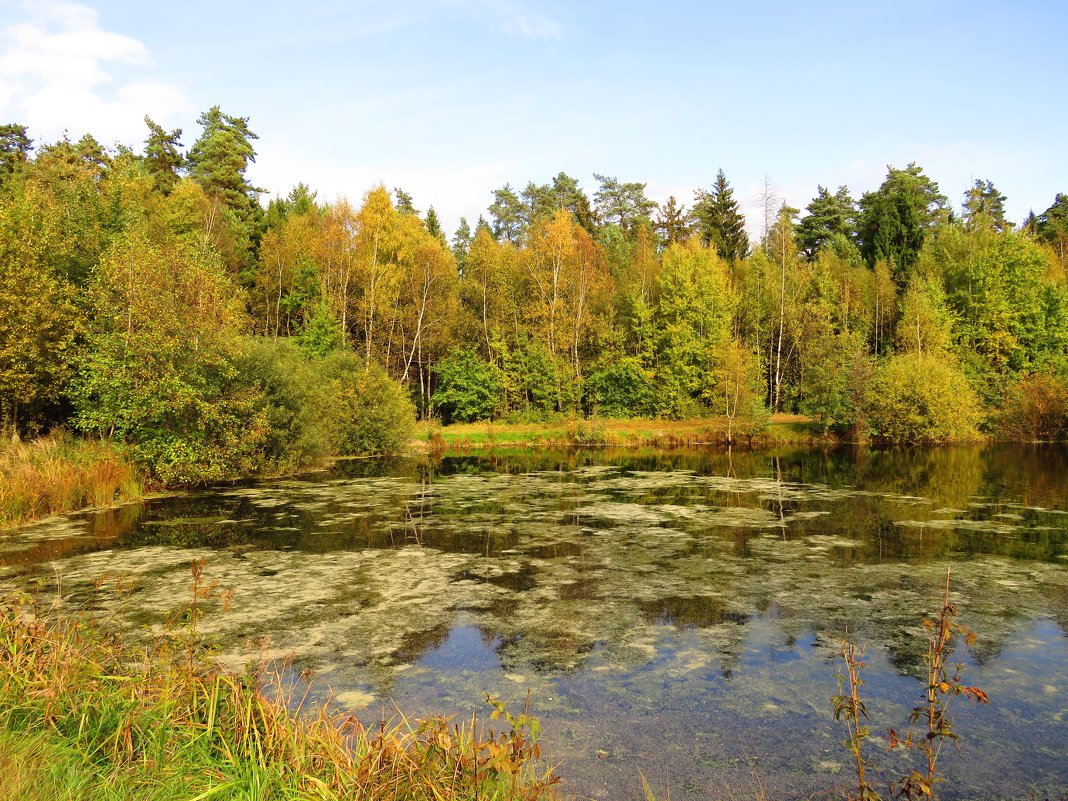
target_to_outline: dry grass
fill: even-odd
[[[0,445],[0,527],[14,525],[43,516],[68,512],[89,506],[102,507],[124,500],[140,497],[141,488],[137,471],[111,443],[75,439],[63,433],[25,443],[11,443]]]

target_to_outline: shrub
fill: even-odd
[[[1068,437],[1068,383],[1053,376],[1037,374],[1022,377],[1008,388],[1001,411],[998,416],[998,434],[1005,439],[1026,442],[1041,442],[1060,441]]]
[[[587,406],[592,415],[611,417],[635,417],[650,414],[653,404],[652,376],[642,366],[640,360],[634,357],[622,357],[599,367],[586,380],[584,386]]]
[[[318,463],[330,449],[330,431],[321,414],[324,393],[315,371],[300,348],[290,340],[252,337],[247,340],[243,353],[236,362],[237,375],[235,382],[256,394],[254,404],[256,412],[266,423],[262,448],[262,460],[256,469],[289,469]]]
[[[330,432],[330,441],[337,455],[364,455],[398,453],[404,450],[410,441],[415,422],[415,409],[401,386],[376,365],[365,366],[364,361],[352,352],[338,351],[323,359],[319,366],[320,379],[323,383],[325,392],[321,412]]]
[[[903,443],[946,442],[975,436],[980,407],[977,397],[960,371],[952,364],[940,358],[915,352],[892,356],[876,368],[865,395],[864,409],[871,435],[884,440]]]
[[[434,368],[437,386],[432,397],[433,407],[441,413],[444,422],[471,422],[493,418],[503,401],[504,387],[502,372],[498,366],[479,358],[473,350],[464,349],[452,353]]]

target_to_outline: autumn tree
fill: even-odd
[[[398,215],[384,187],[379,186],[367,193],[356,217],[354,245],[355,266],[359,272],[355,275],[359,289],[357,300],[357,318],[363,341],[365,364],[369,366],[377,346],[381,359],[388,364],[392,341],[387,331],[384,337],[378,327],[396,306],[401,279],[401,273],[397,266],[397,251],[401,244],[399,217],[412,217],[418,225],[418,218],[413,215]]]
[[[656,410],[659,415],[680,417],[693,412],[697,403],[715,393],[717,381],[715,352],[730,335],[730,324],[735,310],[736,298],[731,290],[727,267],[713,249],[702,246],[695,239],[681,245],[672,245],[665,249],[659,274],[658,299],[655,318],[656,334]]]
[[[426,415],[430,397],[430,372],[432,363],[444,356],[456,312],[458,275],[452,254],[440,237],[422,227],[414,216],[406,215],[399,219],[397,266],[400,275],[394,328],[391,337],[396,339],[400,365],[398,372],[403,385],[418,378],[422,413]]]
[[[59,399],[73,370],[75,339],[85,323],[76,308],[74,287],[53,269],[52,259],[67,246],[63,208],[51,194],[32,184],[20,186],[0,195],[0,357],[0,434],[7,436],[17,435],[27,421],[47,423],[42,417],[43,408]]]

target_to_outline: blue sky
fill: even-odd
[[[90,132],[103,142],[141,146],[145,112],[167,127],[182,127],[186,147],[197,137],[196,115],[215,103],[231,114],[249,117],[259,155],[249,177],[276,195],[304,180],[326,201],[344,194],[355,202],[376,182],[411,191],[420,210],[434,205],[450,231],[464,214],[473,222],[491,201],[494,187],[546,181],[563,169],[593,194],[595,172],[648,184],[648,195],[660,202],[672,194],[688,206],[696,186],[708,186],[721,166],[758,231],[758,198],[766,176],[777,196],[802,209],[822,185],[848,185],[855,197],[879,185],[889,164],[919,163],[955,205],[975,178],[991,179],[1006,197],[1012,220],[1047,208],[1057,192],[1068,192],[1068,61],[1061,55],[1068,28],[1068,3],[1055,0],[1011,4],[930,0],[717,3],[537,2],[530,0],[428,0],[296,2],[226,0],[159,3],[89,0],[85,3],[0,1],[0,121],[25,123],[39,142]]]

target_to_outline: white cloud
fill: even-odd
[[[152,77],[150,53],[143,43],[131,37],[102,29],[95,11],[85,5],[47,0],[23,4],[25,18],[0,30],[0,116],[6,121],[24,123],[38,142],[58,140],[69,127],[73,139],[88,131],[105,144],[119,142],[133,146],[145,137],[143,118],[146,113],[165,124],[171,116],[192,110],[181,88]]]

